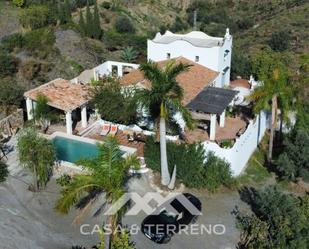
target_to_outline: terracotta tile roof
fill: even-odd
[[[230,82],[230,86],[233,88],[239,87],[243,87],[247,89],[251,89],[251,85],[249,84],[248,80],[244,79],[237,79],[235,80]]]
[[[49,102],[48,104],[51,106],[64,111],[72,111],[77,108],[88,102],[89,98],[88,93],[89,87],[84,85],[71,83],[70,81],[59,78],[49,82],[36,88],[26,92],[24,96],[33,99],[31,100],[36,100],[39,94],[44,95],[48,98]]]
[[[176,58],[157,62],[160,68],[164,68],[170,60],[174,60],[178,63],[182,63],[192,65],[188,71],[182,73],[176,78],[180,85],[184,91],[184,96],[183,103],[187,104],[200,92],[209,84],[215,80],[219,73],[201,65],[191,61],[183,57],[178,57]],[[120,81],[122,84],[127,86],[132,85],[140,84],[146,88],[151,88],[151,83],[147,80],[145,80],[143,72],[138,69],[136,69],[121,78]]]

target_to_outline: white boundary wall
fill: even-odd
[[[252,120],[248,126],[245,132],[238,138],[237,138],[235,143],[232,148],[227,149],[219,147],[219,145],[213,142],[207,141],[202,143],[206,152],[214,152],[215,155],[225,160],[230,163],[232,172],[235,177],[241,174],[245,168],[248,161],[252,154],[255,150],[262,139],[268,126],[268,122],[269,122],[268,118],[267,113],[261,112],[254,121]]]
[[[123,67],[130,67],[133,69],[137,69],[139,66],[139,64],[128,63],[113,61],[107,61],[102,64],[98,66],[93,69],[95,74],[97,74],[101,76],[105,75],[109,75],[112,73],[112,69],[113,67],[117,67],[117,75],[118,77],[122,77],[123,75]]]

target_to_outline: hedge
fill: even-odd
[[[191,188],[205,188],[212,192],[218,189],[222,185],[229,187],[233,186],[235,181],[231,174],[230,165],[225,161],[217,157],[211,153],[206,154],[202,144],[186,144],[184,143],[178,144],[171,142],[167,142],[167,150],[169,170],[171,172],[173,171],[174,165],[177,165],[177,179],[188,187]],[[156,171],[160,172],[160,148],[159,143],[156,143],[152,137],[148,137],[146,142],[144,152],[145,159],[148,167]]]

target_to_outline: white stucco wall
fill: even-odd
[[[118,75],[118,77],[122,77],[123,75],[123,67],[130,67],[134,69],[137,69],[139,66],[139,64],[128,63],[113,61],[107,61],[102,64],[98,66],[93,69],[96,73],[103,76],[104,75],[108,75],[112,73],[112,70],[113,66],[117,67]]]
[[[232,37],[229,39],[225,39],[223,46],[205,47],[197,47],[186,41],[182,40],[178,40],[168,44],[157,43],[150,40],[147,41],[147,59],[154,61],[161,61],[167,59],[167,55],[169,52],[171,58],[182,56],[194,62],[196,57],[199,56],[199,60],[197,63],[209,68],[220,73],[216,81],[216,87],[222,87],[229,84],[230,80],[231,57],[232,49]],[[223,75],[223,70],[227,67],[230,69]],[[228,55],[224,58],[224,54],[227,49],[229,51]]]
[[[241,174],[245,168],[248,161],[262,139],[264,135],[268,125],[268,117],[265,112],[261,112],[254,121],[251,121],[246,130],[245,133],[240,136],[236,141],[233,147],[226,149],[219,147],[219,145],[213,142],[207,141],[203,143],[206,153],[211,151],[215,153],[215,155],[225,160],[230,163],[232,172],[235,177]]]

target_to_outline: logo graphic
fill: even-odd
[[[179,193],[170,193],[166,196],[161,195],[160,193],[154,192],[149,192],[142,196],[135,192],[131,192],[125,194],[114,203],[103,215],[113,215],[115,214],[128,203],[134,202],[134,205],[129,207],[129,208],[125,215],[136,215],[143,210],[147,215],[153,214],[151,215],[158,215],[163,209],[176,214],[180,214],[171,204],[175,199],[192,215],[202,215],[201,211],[196,208],[183,194]],[[149,202],[156,202],[156,207],[152,207]]]

